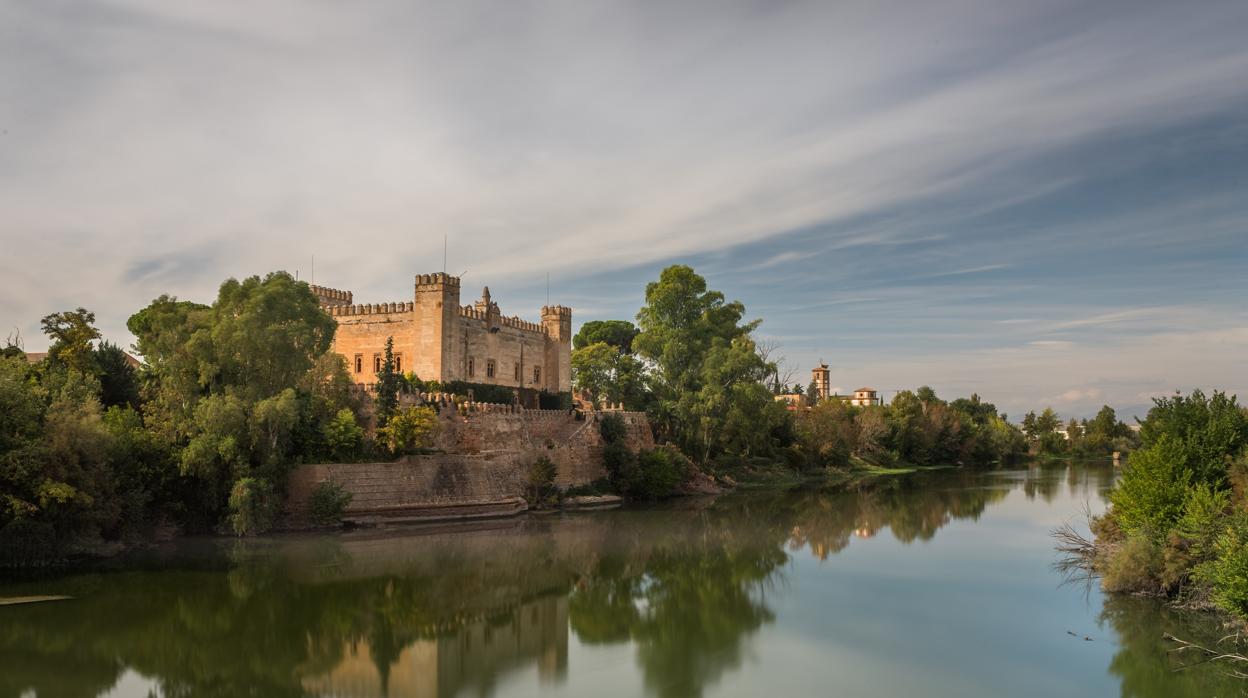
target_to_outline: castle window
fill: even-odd
[[[394,354],[394,364],[395,372],[401,374],[402,372],[402,354]]]
[[[490,358],[487,362],[487,377],[494,378],[496,374],[496,361]]]
[[[535,366],[533,370],[533,381],[536,385],[536,383],[540,383],[541,379],[541,370],[540,366]]]
[[[475,374],[475,362],[474,358],[468,358],[467,373],[469,377],[473,377]]]
[[[373,359],[373,373],[380,373],[382,369],[382,358],[381,354],[374,354]]]
[[[354,354],[354,367],[357,374],[362,372],[363,360],[363,354]]]
[[[519,363],[516,363],[514,367],[514,380],[518,382],[521,380],[521,367]]]

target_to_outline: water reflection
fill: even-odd
[[[0,608],[0,698],[34,692],[40,696],[97,696],[137,673],[157,696],[490,696],[520,678],[550,691],[569,690],[570,643],[580,648],[627,648],[647,695],[696,696],[720,686],[753,655],[761,630],[777,623],[774,601],[790,591],[789,575],[806,574],[793,556],[827,560],[859,538],[921,546],[952,521],[973,522],[1018,491],[1026,501],[1069,501],[1103,492],[1113,477],[1112,469],[1059,466],[992,474],[947,470],[835,489],[749,492],[711,500],[686,500],[669,507],[526,519],[455,527],[232,543],[195,540],[125,564],[126,569],[0,586],[0,595],[55,593],[75,596],[73,601]],[[1127,598],[1106,602],[1101,619],[1121,640],[1109,670],[1121,679],[1122,695],[1211,695],[1232,687],[1217,672],[1185,672],[1176,679],[1163,662],[1162,629],[1207,640],[1207,624]],[[910,621],[881,610],[879,622],[903,627]],[[640,689],[606,685],[599,692],[634,694]]]

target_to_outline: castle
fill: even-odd
[[[502,315],[487,286],[480,299],[470,305],[460,306],[460,278],[443,273],[416,275],[413,301],[360,305],[354,304],[352,292],[311,285],[324,309],[338,322],[333,349],[347,360],[349,374],[357,384],[374,384],[383,364],[386,341],[392,336],[396,371],[416,374],[421,380],[461,381],[502,386],[538,392],[561,393],[570,392],[571,309],[560,305],[542,307],[540,324]]]

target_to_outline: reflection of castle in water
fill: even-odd
[[[420,639],[402,648],[394,660],[389,661],[363,640],[350,643],[344,648],[342,660],[327,673],[305,678],[302,686],[311,695],[341,698],[420,697],[451,698],[465,691],[486,696],[501,675],[536,664],[540,680],[545,682],[562,680],[566,676],[568,652],[568,601],[565,595],[543,597],[521,605],[501,615],[470,621],[452,631],[434,638]]]

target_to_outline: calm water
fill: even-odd
[[[250,541],[199,541],[118,565],[116,570],[0,585],[0,595],[67,594],[74,600],[0,608],[0,696],[809,696],[1220,696],[1244,694],[1246,685],[1211,667],[1174,672],[1162,632],[1211,642],[1218,630],[1206,618],[1170,612],[1144,600],[1106,597],[1055,572],[1050,530],[1066,519],[1081,521],[1085,505],[1098,512],[1113,475],[1109,466],[1060,467],[979,474],[954,469],[883,480],[846,491],[757,491],[654,508],[546,516],[467,526]]]

